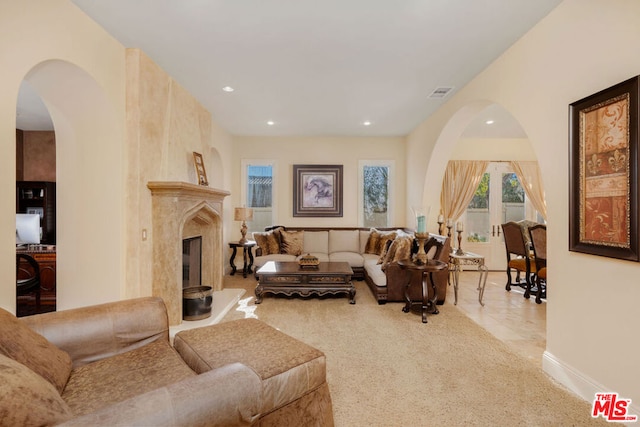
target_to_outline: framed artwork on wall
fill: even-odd
[[[569,171],[570,175],[569,238],[569,250],[579,252],[639,262],[638,247],[638,165],[640,158],[638,152],[638,128],[639,76],[630,79],[570,104],[570,144]]]
[[[193,156],[197,179],[199,185],[208,186],[208,182],[205,168],[202,155],[196,152],[193,152]]]
[[[343,165],[293,165],[293,217],[343,217],[342,200],[343,196],[342,191],[342,179]]]

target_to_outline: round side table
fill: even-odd
[[[235,242],[229,242],[229,245],[232,250],[232,254],[230,258],[230,265],[232,269],[230,275],[234,275],[236,271],[236,267],[234,262],[237,250],[238,247],[243,248],[243,278],[246,278],[248,273],[251,273],[252,271],[253,260],[252,247],[256,246],[256,241],[249,240],[243,243]]]
[[[427,324],[427,313],[430,308],[433,314],[439,314],[436,304],[437,298],[437,290],[433,280],[432,273],[443,270],[447,268],[447,264],[438,260],[430,260],[424,264],[416,264],[410,259],[398,260],[398,265],[403,269],[407,271],[407,282],[405,290],[405,295],[406,303],[402,310],[407,313],[410,312],[412,304],[421,304],[422,314],[422,322]],[[411,271],[417,271],[421,272],[422,296],[422,300],[415,302],[411,301],[409,293],[409,289],[411,285]],[[429,300],[429,286],[433,291],[433,298]]]

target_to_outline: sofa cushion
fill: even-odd
[[[82,415],[152,390],[172,384],[192,376],[196,375],[185,363],[167,341],[159,340],[139,348],[85,365],[73,370],[62,396],[75,415]]]
[[[261,248],[262,252],[262,255],[276,254],[280,253],[280,236],[281,228],[279,228],[266,232],[253,232],[252,234],[253,238],[256,242],[257,246]]]
[[[328,231],[305,231],[303,242],[303,254],[310,253],[320,253],[329,254],[329,243],[328,245],[329,238]]]
[[[370,229],[370,235],[365,248],[365,253],[369,253],[376,254],[380,255],[385,245],[387,240],[394,240],[397,234],[396,231],[382,232],[374,228]]]
[[[291,231],[283,230],[280,232],[281,238],[281,253],[286,254],[293,255],[297,256],[302,254],[304,245],[304,231]]]
[[[4,355],[0,355],[0,370],[1,374],[0,389],[0,424],[4,426],[29,426],[52,425],[62,422],[71,418],[73,414],[56,389],[51,383],[24,365]]]
[[[360,249],[359,230],[329,230],[329,253],[340,252],[353,252],[359,254]]]
[[[369,278],[373,282],[375,286],[382,287],[387,286],[387,278],[385,272],[381,270],[381,265],[377,263],[377,257],[375,258],[366,258],[364,262],[364,268]]]
[[[362,255],[358,253],[354,252],[333,252],[329,254],[329,261],[334,262],[348,262],[351,267],[363,267],[364,263],[364,259]]]
[[[71,356],[34,331],[12,314],[0,308],[0,353],[24,365],[48,381],[60,392],[64,389],[70,374],[72,366]]]
[[[359,252],[362,254],[366,254],[366,246],[369,239],[370,234],[370,230],[359,230],[360,248]]]

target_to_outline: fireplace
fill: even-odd
[[[222,225],[223,199],[231,193],[226,191],[182,182],[150,182],[146,185],[152,192],[152,230],[151,237],[153,248],[153,274],[152,295],[162,297],[167,308],[170,325],[178,325],[182,322],[183,312],[183,240],[197,236],[201,237],[201,286],[211,286],[213,291],[222,290],[224,267],[222,237]]]

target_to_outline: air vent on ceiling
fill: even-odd
[[[427,97],[432,98],[443,98],[454,88],[452,87],[438,87]]]

